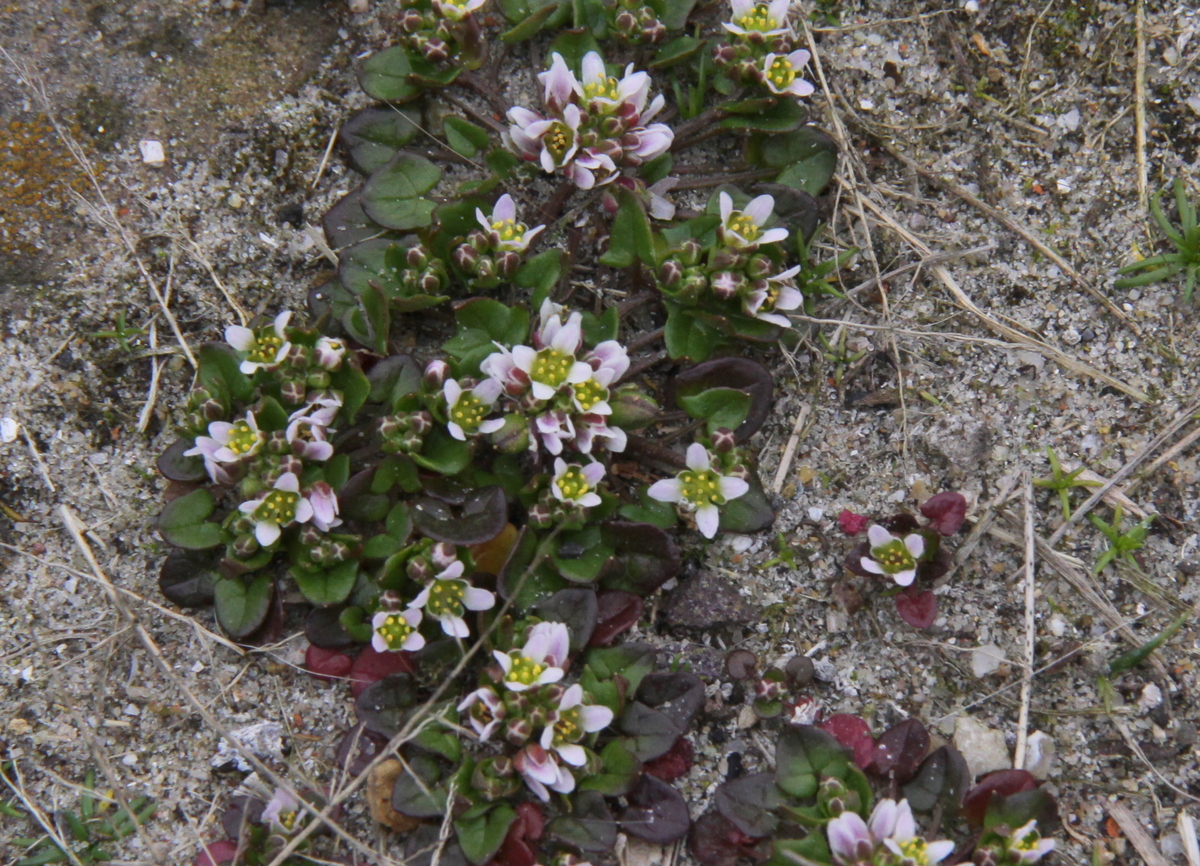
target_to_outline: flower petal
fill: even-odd
[[[688,469],[698,472],[704,472],[710,470],[711,466],[710,458],[706,448],[701,443],[693,442],[687,449],[685,461]]]
[[[651,498],[661,502],[679,502],[682,497],[682,482],[677,479],[664,479],[652,484],[647,491],[647,495]]]
[[[860,566],[866,571],[873,574],[882,575],[885,573],[879,564],[869,557],[860,557]]]
[[[893,539],[892,534],[883,527],[877,524],[874,524],[869,527],[867,535],[869,544],[872,549],[889,544]]]
[[[696,521],[697,527],[704,537],[710,539],[714,537],[719,527],[719,511],[715,505],[707,504],[696,509]]]
[[[738,498],[746,494],[750,488],[748,482],[743,479],[729,476],[721,476],[718,483],[720,493],[726,500],[730,500]]]

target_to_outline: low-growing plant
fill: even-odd
[[[1152,216],[1163,232],[1175,247],[1177,251],[1148,257],[1121,268],[1118,274],[1139,274],[1116,281],[1115,287],[1119,289],[1138,287],[1171,278],[1180,273],[1185,273],[1184,301],[1190,301],[1193,296],[1200,267],[1200,228],[1195,207],[1187,197],[1187,188],[1183,178],[1176,178],[1173,186],[1179,221],[1179,227],[1174,226],[1164,214],[1161,203],[1162,192],[1157,192],[1150,200],[1149,206]]]

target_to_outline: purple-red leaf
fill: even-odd
[[[930,627],[935,621],[937,614],[937,600],[932,590],[926,590],[917,592],[911,587],[895,597],[897,613],[905,622],[914,627],[922,629]]]
[[[708,811],[694,823],[688,839],[688,847],[692,854],[702,866],[735,866],[743,857],[761,864],[770,856],[770,841],[748,836],[740,831],[735,825],[717,811]]]
[[[1036,788],[1037,780],[1032,774],[1025,770],[1010,769],[997,771],[987,775],[965,795],[962,811],[964,816],[973,826],[982,826],[992,795],[1009,796]]]
[[[620,591],[605,591],[597,595],[597,606],[596,623],[589,641],[590,646],[607,645],[616,637],[634,626],[639,620],[643,611],[642,599],[631,593]]]
[[[840,512],[837,519],[839,526],[844,533],[848,535],[856,535],[866,530],[871,521],[869,517],[845,509]]]
[[[947,491],[935,495],[926,501],[921,507],[921,514],[930,520],[929,526],[944,536],[951,536],[958,532],[962,525],[967,511],[967,501],[962,495],[956,492]]]
[[[644,764],[643,768],[645,772],[665,782],[672,782],[686,774],[691,768],[693,762],[694,750],[690,741],[682,735],[666,753]]]
[[[727,673],[733,679],[738,680],[749,679],[755,675],[758,658],[753,652],[743,649],[736,649],[731,651],[726,655],[725,664]]]
[[[398,673],[415,673],[415,668],[408,652],[379,652],[367,645],[355,659],[350,671],[350,676],[353,694],[356,698],[371,684],[391,674]]]
[[[222,866],[233,862],[238,850],[237,842],[227,839],[206,844],[197,855],[195,861],[195,866]]]
[[[883,733],[876,742],[869,770],[881,776],[887,777],[893,775],[898,783],[903,784],[913,776],[929,750],[930,736],[924,725],[916,719],[908,719],[893,726]]]
[[[678,790],[671,785],[653,776],[644,774],[627,797],[629,805],[620,815],[617,823],[625,832],[657,845],[667,845],[685,836],[690,826],[690,816],[686,803]]]
[[[318,680],[328,682],[346,678],[350,674],[354,661],[352,657],[343,651],[310,645],[305,654],[305,669]]]
[[[360,723],[348,731],[339,744],[336,755],[336,764],[351,776],[357,776],[381,753],[388,742],[388,738],[378,733],[368,730]]]
[[[867,723],[861,718],[852,714],[834,714],[820,724],[820,728],[830,734],[843,745],[852,750],[855,763],[860,769],[865,769],[871,764],[875,747],[875,740]]]

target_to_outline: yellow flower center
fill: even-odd
[[[264,522],[285,525],[291,522],[295,518],[296,505],[300,498],[299,494],[280,490],[272,490],[267,494],[254,513],[255,518]]]
[[[254,430],[246,420],[236,421],[230,431],[226,447],[239,457],[251,455],[258,451],[265,439],[262,433]]]
[[[545,666],[536,662],[529,657],[521,656],[514,659],[510,671],[505,678],[507,682],[520,683],[526,685],[533,685],[545,670]]]
[[[282,346],[282,341],[272,328],[256,333],[255,345],[247,355],[247,360],[256,363],[270,364],[274,362],[279,351]]]
[[[589,492],[590,488],[580,468],[571,464],[560,478],[556,479],[555,483],[565,500],[577,500]]]
[[[561,160],[569,150],[573,143],[574,139],[573,131],[565,124],[560,121],[555,121],[547,131],[544,137],[545,145],[556,161]]]
[[[400,614],[389,614],[382,624],[375,630],[383,638],[389,649],[394,651],[402,649],[405,641],[414,630]]]
[[[902,540],[896,539],[884,545],[871,549],[871,556],[886,573],[890,574],[906,570],[915,566],[915,560]]]
[[[914,837],[904,842],[898,843],[902,857],[906,862],[910,861],[918,866],[928,866],[927,844],[925,839],[921,837]]]
[[[522,239],[526,231],[526,226],[511,219],[497,221],[492,223],[492,229],[499,234],[501,241],[518,241]]]
[[[531,366],[530,379],[557,388],[565,382],[575,361],[574,357],[552,348],[547,348],[538,352],[536,358]]]
[[[739,212],[735,212],[730,218],[727,225],[729,229],[748,242],[752,241],[759,236],[760,230],[757,224],[749,217],[743,213]]]
[[[726,500],[720,492],[719,476],[711,470],[702,471],[686,470],[678,475],[682,488],[682,497],[697,506],[701,506],[710,504],[719,505],[724,504]]]
[[[607,400],[609,390],[594,379],[589,379],[573,387],[574,397],[583,411],[588,412],[600,402]]]
[[[755,6],[753,10],[734,22],[744,30],[763,31],[770,31],[780,28],[780,22],[771,15],[767,6],[760,4]]]
[[[784,90],[792,84],[796,77],[796,73],[793,69],[791,62],[785,57],[778,57],[772,63],[766,75],[778,90]]]
[[[479,398],[470,392],[464,392],[450,410],[449,414],[452,421],[456,423],[466,431],[473,431],[477,429],[489,410]]]
[[[605,99],[615,101],[619,98],[618,83],[616,79],[611,77],[605,77],[602,81],[590,82],[583,86],[585,100],[600,99]]]
[[[435,580],[431,588],[430,594],[425,606],[431,616],[438,618],[445,616],[461,616],[463,612],[462,600],[465,593],[465,586],[461,581],[453,580]]]
[[[278,822],[283,828],[289,832],[293,830],[298,815],[298,811],[292,810],[293,811],[281,812],[278,817]]]

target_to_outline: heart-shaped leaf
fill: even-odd
[[[572,814],[558,817],[549,822],[547,829],[550,835],[585,852],[606,853],[613,851],[617,837],[617,826],[603,796],[598,791],[582,790],[572,796]]]
[[[322,218],[322,227],[329,246],[337,252],[360,242],[387,234],[388,230],[371,219],[363,209],[361,199],[361,186],[338,200]]]
[[[993,796],[1006,797],[1034,790],[1038,785],[1036,777],[1026,770],[1010,769],[990,773],[965,795],[962,807],[963,816],[974,826],[982,826]]]
[[[178,439],[169,446],[156,460],[156,467],[163,476],[172,481],[194,482],[208,479],[203,458],[197,455],[193,456],[184,456],[184,452],[190,450],[194,447],[194,439]]]
[[[649,596],[670,579],[678,575],[682,567],[681,553],[669,534],[659,527],[648,523],[617,521],[609,521],[601,525],[601,538],[613,551],[613,557],[609,560],[600,584],[604,589],[627,592],[643,597]]]
[[[775,515],[756,472],[752,471],[747,479],[749,489],[744,495],[729,501],[721,507],[719,526],[722,531],[741,533],[752,533],[767,529],[774,523]]]
[[[894,777],[899,784],[907,782],[915,773],[920,763],[929,751],[930,737],[927,728],[917,719],[908,719],[898,723],[887,730],[877,739],[872,756],[871,764],[866,768],[871,772],[884,777]]]
[[[623,737],[610,741],[600,753],[602,768],[601,772],[587,777],[580,781],[580,789],[595,791],[610,797],[622,796],[629,791],[642,770],[642,764],[628,748]]]
[[[498,851],[516,817],[514,810],[504,803],[478,805],[454,820],[457,841],[469,861],[477,866],[486,862]]]
[[[490,135],[487,130],[459,117],[449,116],[444,119],[444,130],[447,142],[451,149],[457,153],[469,159],[473,159],[479,151],[487,148],[490,142]]]
[[[411,513],[414,526],[428,537],[438,541],[459,545],[469,545],[480,544],[498,536],[508,524],[508,513],[507,500],[502,487],[493,485],[479,489],[467,498],[458,515],[445,503],[429,497],[419,499],[411,504]]]
[[[407,757],[406,767],[397,778],[392,793],[392,807],[400,813],[417,818],[440,818],[445,815],[447,807],[447,786],[440,784],[442,773],[440,764],[433,758],[420,753],[415,753]]]
[[[343,125],[338,134],[338,140],[354,168],[365,175],[369,175],[389,162],[420,130],[421,116],[419,112],[409,109],[381,108],[368,108],[359,112]]]
[[[597,595],[593,590],[580,588],[566,588],[535,604],[534,610],[542,620],[563,622],[568,626],[571,652],[576,652],[587,646],[596,625],[598,608]]]
[[[372,646],[367,646],[356,657],[350,673],[352,692],[356,698],[373,683],[393,674],[411,674],[416,671],[409,652],[376,651]]]
[[[804,126],[794,132],[765,136],[761,142],[759,163],[782,171],[776,182],[790,186],[816,196],[822,191],[836,172],[838,149],[836,142],[829,134],[814,126]]]
[[[693,766],[694,748],[686,736],[681,736],[667,752],[652,760],[645,763],[643,768],[645,772],[665,782],[673,782],[687,774]]]
[[[419,696],[416,680],[410,673],[391,673],[367,686],[356,698],[355,709],[357,717],[366,729],[390,738],[398,733],[408,710],[417,705]]]
[[[364,211],[369,217],[385,227],[400,230],[411,230],[421,228],[430,224],[436,203],[425,196],[441,179],[441,170],[427,159],[416,154],[400,152],[370,177],[364,186],[361,199]]]
[[[352,667],[353,659],[350,655],[340,649],[327,649],[310,644],[305,653],[304,668],[317,679],[324,682],[331,682],[347,678]]]
[[[966,499],[961,494],[951,491],[944,491],[929,498],[921,507],[921,513],[930,520],[929,526],[944,536],[951,536],[958,532],[964,522],[968,505]]]
[[[785,729],[780,735],[776,748],[776,783],[783,791],[796,797],[807,798],[815,795],[824,776],[843,778],[851,764],[851,753],[831,735],[813,726],[798,726]]]
[[[214,603],[218,621],[226,633],[235,640],[247,638],[256,631],[267,619],[274,590],[274,582],[269,574],[259,573],[247,581],[239,577],[224,577],[216,581],[214,588]]]
[[[773,773],[763,772],[740,777],[724,783],[718,787],[714,797],[714,803],[719,812],[747,836],[767,836],[774,832],[779,822],[773,811],[784,803]]]
[[[769,857],[769,843],[746,835],[724,816],[717,811],[708,811],[695,821],[689,834],[688,849],[702,866],[735,866],[744,859],[756,863],[761,863]]]
[[[455,439],[443,427],[437,427],[425,437],[421,453],[412,455],[413,461],[423,467],[445,475],[454,475],[462,471],[470,464],[472,452],[471,443]]]
[[[773,380],[766,368],[751,359],[738,357],[724,357],[698,364],[676,376],[672,382],[674,399],[701,394],[708,389],[731,389],[744,393],[752,399],[744,421],[735,430],[736,440],[740,443],[747,441],[761,426],[770,413],[773,393]]]
[[[748,416],[752,402],[751,396],[743,391],[730,388],[710,388],[693,396],[677,395],[677,402],[691,417],[704,421],[707,432],[711,435],[721,428],[736,430]]]
[[[358,75],[360,85],[366,93],[374,99],[389,102],[404,102],[414,99],[422,93],[423,89],[411,81],[412,65],[406,49],[402,46],[396,46],[382,50],[368,58],[359,68]]]
[[[641,599],[636,595],[630,593],[617,591],[608,591],[600,594],[597,599],[596,618],[595,628],[589,639],[591,645],[606,645],[612,642],[616,637],[634,626],[640,620],[644,607]]]
[[[898,615],[907,623],[913,627],[922,629],[929,628],[935,621],[937,617],[937,599],[932,590],[914,591],[912,586],[895,596],[895,602]]]
[[[294,566],[288,571],[307,600],[316,605],[338,605],[346,601],[354,587],[358,576],[358,561],[348,560],[326,569],[309,570]]]
[[[691,312],[677,304],[667,301],[663,301],[668,313],[668,319],[664,328],[664,340],[669,356],[675,360],[686,359],[696,362],[705,361],[723,343],[723,336],[719,330],[699,319]]]
[[[214,598],[215,583],[219,576],[216,570],[216,558],[213,554],[183,549],[170,551],[160,570],[159,589],[169,601],[182,607],[199,607],[211,604]]]
[[[373,402],[394,406],[401,399],[419,391],[422,383],[422,370],[410,355],[393,355],[378,361],[366,375],[370,386],[369,399]]]
[[[868,725],[861,717],[850,714],[834,714],[820,723],[821,729],[831,734],[844,746],[853,752],[855,765],[865,770],[872,763],[876,741]]]
[[[684,837],[690,826],[690,814],[681,794],[675,787],[652,776],[644,774],[628,795],[629,806],[621,813],[618,822],[623,831],[657,845],[666,845]]]
[[[914,776],[903,788],[905,796],[916,811],[930,811],[939,803],[950,817],[957,814],[971,781],[969,769],[963,756],[952,746],[945,745],[931,752],[922,763]]]
[[[219,524],[207,521],[215,509],[215,499],[207,489],[198,489],[167,504],[157,519],[159,532],[165,540],[177,547],[194,550],[203,550],[217,546],[225,540],[226,533]]]

